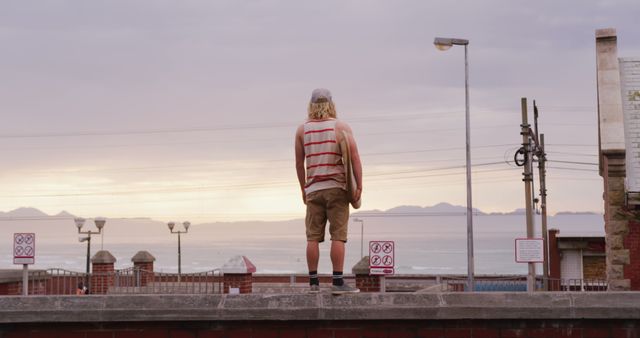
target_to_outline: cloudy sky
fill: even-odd
[[[640,4],[636,1],[244,1],[0,1],[0,101],[1,211],[28,205],[52,214],[64,210],[88,217],[145,217],[193,221],[296,218],[303,214],[293,163],[293,138],[296,126],[304,120],[310,92],[318,86],[331,89],[341,118],[351,124],[359,144],[365,168],[363,209],[386,209],[401,205],[465,204],[464,145],[464,49],[457,46],[443,53],[432,46],[434,36],[469,38],[474,206],[484,211],[508,211],[525,206],[521,169],[513,166],[511,159],[520,142],[520,97],[535,99],[540,108],[540,129],[545,135],[549,157],[549,211],[602,211],[602,182],[597,173],[597,128],[594,30],[611,26],[618,30],[619,56],[640,56]]]

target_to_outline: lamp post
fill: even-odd
[[[178,282],[182,281],[181,280],[181,237],[180,237],[182,233],[188,233],[188,230],[190,226],[190,222],[186,221],[183,224],[185,230],[183,231],[175,231],[173,230],[175,226],[175,222],[170,222],[167,224],[171,234],[178,234]]]
[[[473,292],[474,286],[474,262],[473,239],[473,218],[471,180],[470,140],[469,88],[468,82],[468,48],[469,40],[454,38],[446,38],[436,37],[434,41],[435,47],[440,50],[445,51],[455,45],[463,45],[465,54],[465,100],[466,146],[466,175],[467,197],[467,237],[468,271],[468,290]]]
[[[361,259],[364,257],[363,252],[363,245],[364,239],[363,241],[363,236],[364,230],[363,232],[364,226],[364,220],[357,218],[353,219],[354,222],[360,222],[361,224]]]
[[[97,232],[92,230],[82,231],[83,225],[84,227],[85,219],[81,217],[74,218],[74,221],[76,226],[79,234],[87,235],[87,237],[80,237],[79,242],[87,241],[86,271],[86,275],[85,286],[88,287],[88,278],[90,271],[90,256],[91,234],[101,234],[104,226],[106,222],[106,219],[102,217],[98,217],[94,219],[95,226],[98,230]]]

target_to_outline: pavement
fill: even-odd
[[[359,320],[404,319],[413,320],[505,319],[640,319],[640,292],[539,292],[535,293],[515,292],[453,293],[364,293],[334,296],[326,292],[315,294],[252,294],[230,295],[120,295],[50,296],[0,296],[0,323],[122,322],[177,321],[300,320]]]

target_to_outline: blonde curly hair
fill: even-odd
[[[314,120],[330,118],[336,118],[337,116],[335,105],[332,101],[326,100],[328,101],[318,102],[316,103],[310,102],[308,108],[308,118]]]

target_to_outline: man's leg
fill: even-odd
[[[319,256],[319,242],[317,241],[307,240],[307,259],[309,275],[309,284],[311,288],[310,291],[314,293],[319,291],[319,280],[317,268],[318,268]]]
[[[306,254],[309,273],[309,283],[311,287],[311,292],[318,292],[319,290],[318,266],[319,260],[319,243],[324,241],[324,232],[326,224],[326,216],[324,208],[324,203],[320,195],[316,192],[308,195],[306,200],[307,204],[306,227],[307,245]]]
[[[308,267],[309,271],[317,271],[318,267],[319,257],[319,242],[317,241],[313,241],[309,240],[308,242],[307,240],[307,248],[306,252]]]
[[[333,266],[333,280],[332,293],[336,294],[358,292],[359,290],[344,284],[343,275],[345,252],[345,243],[347,240],[349,214],[349,203],[347,199],[346,191],[339,189],[331,189],[328,206],[328,217],[330,224],[330,230],[332,243],[330,255]]]
[[[345,242],[338,240],[331,240],[331,249],[330,254],[333,267],[333,271],[338,271],[342,272],[344,266],[345,246]]]
[[[343,241],[337,240],[332,240],[331,249],[330,255],[333,267],[333,279],[332,284],[335,286],[341,286],[344,284],[343,275],[343,271],[345,250],[345,246]]]

